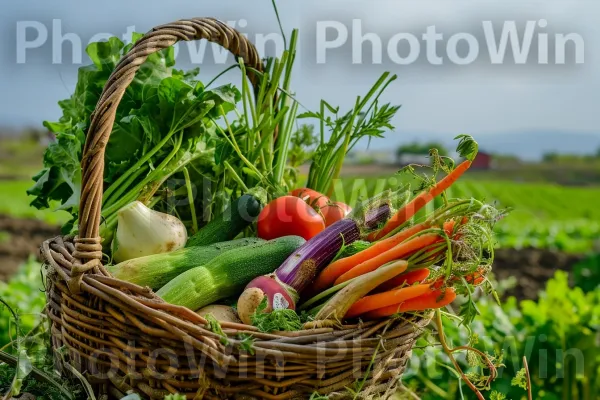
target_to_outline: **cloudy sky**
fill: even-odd
[[[278,2],[284,29],[288,31],[295,27],[300,29],[299,56],[293,78],[293,88],[304,107],[315,108],[321,98],[345,108],[352,104],[356,95],[364,93],[383,71],[389,70],[399,76],[385,95],[385,100],[404,105],[394,121],[400,132],[433,132],[451,135],[464,132],[480,135],[507,132],[543,131],[577,132],[600,136],[598,109],[600,102],[600,26],[596,20],[600,12],[600,1],[384,1],[378,0],[346,1],[287,0]],[[78,54],[94,35],[110,33],[121,36],[134,25],[136,31],[144,32],[154,26],[182,18],[210,16],[233,22],[252,39],[279,32],[270,0],[241,1],[157,0],[105,0],[101,2],[29,0],[5,2],[0,19],[0,126],[40,125],[41,121],[59,117],[57,101],[70,95],[75,85]],[[504,63],[491,63],[489,34],[493,33],[497,46],[503,29],[510,29],[511,20],[522,41],[530,27],[531,46],[523,64],[515,64],[509,40]],[[214,65],[212,48],[208,47],[202,65],[201,80],[211,79],[224,65]],[[567,44],[563,64],[557,65],[560,54],[555,49],[557,34],[577,39]],[[193,61],[189,46],[179,47],[178,63],[184,67]],[[436,46],[427,47],[423,36],[432,26],[441,37]],[[539,64],[547,40],[548,64]],[[264,48],[271,55],[277,47],[272,40]],[[442,59],[441,65],[433,65],[431,52]],[[326,57],[325,63],[317,63],[319,54]],[[232,73],[228,78],[239,82],[239,77]],[[368,39],[360,47],[361,37]]]

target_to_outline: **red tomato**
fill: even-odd
[[[300,197],[290,196],[283,196],[272,201],[263,209],[258,218],[258,236],[263,239],[269,240],[280,237],[290,235],[296,235],[308,240],[326,228],[322,217]]]
[[[350,206],[342,202],[335,202],[327,205],[321,208],[320,210],[325,221],[326,227],[342,219],[348,215],[352,210]]]
[[[302,198],[311,206],[316,209],[319,209],[326,206],[330,201],[328,197],[323,194],[312,189],[306,188],[298,188],[291,191],[290,195]]]

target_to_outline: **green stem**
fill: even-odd
[[[147,207],[152,209],[161,199],[159,197],[155,197],[151,199],[147,205]]]
[[[412,265],[417,265],[431,257],[431,255],[436,253],[443,249],[447,244],[434,244],[425,247],[410,257],[407,261]]]
[[[108,188],[104,194],[105,198],[109,198],[114,191],[132,174],[136,173],[154,154],[159,151],[176,132],[172,130],[153,148],[142,157],[128,170],[122,175]]]
[[[320,106],[320,116],[321,114],[320,123],[320,144],[325,144],[324,134],[325,130],[325,120],[324,116],[325,110],[325,101],[321,99]]]
[[[224,164],[227,170],[231,173],[232,177],[236,182],[241,187],[244,192],[246,192],[249,190],[243,181],[236,172],[234,168],[226,161],[224,161]]]
[[[382,74],[382,75],[369,92],[365,97],[360,107],[362,109],[383,83],[383,85],[368,108],[360,119],[357,125],[359,129],[363,126],[367,116],[377,102],[379,98],[385,90],[398,76],[394,75],[386,82],[385,81],[389,75],[389,71]]]
[[[136,200],[141,193],[140,193],[144,187],[150,183],[155,181],[159,175],[163,173],[166,166],[180,149],[182,142],[183,132],[179,137],[170,153],[155,170],[150,173],[146,178],[136,185],[133,189],[129,191],[127,195],[107,208],[103,209],[102,213],[105,218],[107,218],[112,214],[116,212],[129,203]]]
[[[74,396],[60,383],[41,370],[36,367],[32,367],[31,375],[40,381],[45,382],[50,385],[56,387],[62,394],[66,398],[72,400]],[[5,363],[14,368],[17,368],[18,364],[18,358],[0,350],[0,361]]]
[[[267,85],[270,80],[269,78],[271,74],[270,73],[272,63],[272,59],[267,60],[267,65],[265,71],[262,75],[256,101],[257,107],[257,116],[260,109],[261,113],[264,109],[267,89]],[[258,120],[256,120],[254,124],[258,124]]]
[[[140,182],[134,189],[130,191],[124,196],[116,202],[102,211],[102,215],[106,220],[112,215],[117,213],[121,208],[130,203],[136,200],[137,196],[139,195],[139,191],[145,182]]]
[[[183,172],[186,185],[192,220],[192,233],[196,233],[198,230],[198,226],[196,213],[195,209],[194,198],[191,183],[189,172],[187,168],[183,166]]]
[[[280,136],[278,139],[278,146],[277,161],[276,163],[274,177],[276,184],[282,185],[284,173],[289,151],[289,145],[292,135],[293,125],[298,107],[298,103],[294,102],[289,113],[287,122],[283,124],[283,129],[279,132]]]
[[[231,65],[222,71],[218,74],[210,81],[205,85],[204,90],[208,89],[215,81],[228,72],[233,69],[239,66],[237,65]]]
[[[228,137],[227,133],[225,133],[221,127],[215,124],[216,128],[220,131],[232,146],[240,158],[246,165],[249,169],[255,173],[260,179],[264,180],[264,176],[258,170],[243,154],[239,147],[231,129],[231,127],[223,112],[223,117],[227,126],[231,138]]]
[[[287,47],[287,41],[283,28],[279,14],[277,6],[275,0],[272,0],[272,4],[276,17],[279,27],[281,35],[283,39],[284,45],[284,47]]]
[[[468,378],[462,370],[460,366],[456,360],[453,354],[456,349],[451,349],[448,345],[446,341],[440,309],[435,309],[435,323],[437,327],[438,335],[442,348],[444,352],[449,357],[457,372],[461,378],[469,387],[475,394],[479,400],[486,400],[481,393],[473,384]]]
[[[245,98],[245,102],[247,101],[251,114],[254,126],[258,123],[258,119],[255,104],[256,99],[253,99],[252,90],[250,90],[250,85],[246,73],[247,73],[245,65],[241,59],[240,61],[240,66],[243,74],[242,85],[243,98]]]
[[[290,92],[291,76],[293,65],[296,55],[296,49],[298,37],[298,29],[294,29],[291,36],[290,45],[288,49],[289,56],[286,62],[285,67],[285,71],[283,83],[283,89],[281,92],[281,108],[288,105],[288,93]]]
[[[136,179],[142,174],[147,171],[148,167],[147,165],[142,166],[139,170],[133,173],[127,180],[124,184],[120,185],[120,187],[111,194],[113,195],[104,195],[103,207],[108,207],[115,203],[123,194]]]

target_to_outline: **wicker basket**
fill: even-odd
[[[160,399],[171,393],[182,393],[189,399],[261,398],[268,399],[308,398],[314,392],[329,395],[331,399],[349,397],[346,387],[367,376],[361,398],[383,396],[392,393],[409,359],[412,346],[429,319],[418,317],[407,320],[390,319],[346,326],[336,329],[327,328],[267,334],[258,332],[253,326],[222,322],[228,341],[209,330],[207,321],[189,309],[165,303],[149,289],[114,279],[101,264],[102,250],[99,230],[103,185],[104,151],[112,129],[118,104],[137,70],[149,55],[183,40],[205,39],[220,44],[259,72],[264,68],[255,48],[245,37],[223,23],[213,19],[198,18],[179,21],[155,28],[136,43],[118,65],[108,81],[92,116],[81,163],[82,179],[79,220],[79,237],[57,237],[43,243],[42,254],[48,267],[47,291],[48,313],[51,323],[52,345],[58,370],[67,373],[76,369],[86,377],[100,398],[119,398],[129,391],[138,392],[143,398]],[[248,335],[254,338],[253,346],[248,347]],[[250,75],[253,82],[258,78]]]

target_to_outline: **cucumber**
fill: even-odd
[[[201,246],[233,239],[239,234],[255,220],[262,210],[263,204],[260,199],[260,195],[247,193],[233,201],[223,213],[217,216],[194,235],[187,240],[186,247]]]
[[[231,296],[238,295],[251,280],[259,276],[273,272],[298,248],[306,242],[303,238],[296,236],[286,236],[269,241],[252,244],[248,246],[231,250],[218,256],[203,266],[198,267],[188,270],[169,282],[155,293],[168,303],[187,307],[193,311],[217,301]]]
[[[189,269],[203,265],[220,255],[230,250],[266,241],[256,238],[247,238],[230,241],[217,243],[206,246],[189,247],[172,252],[153,255],[136,258],[122,262],[118,264],[106,267],[111,274],[116,278],[142,286],[147,286],[155,290],[163,286],[171,280]]]

